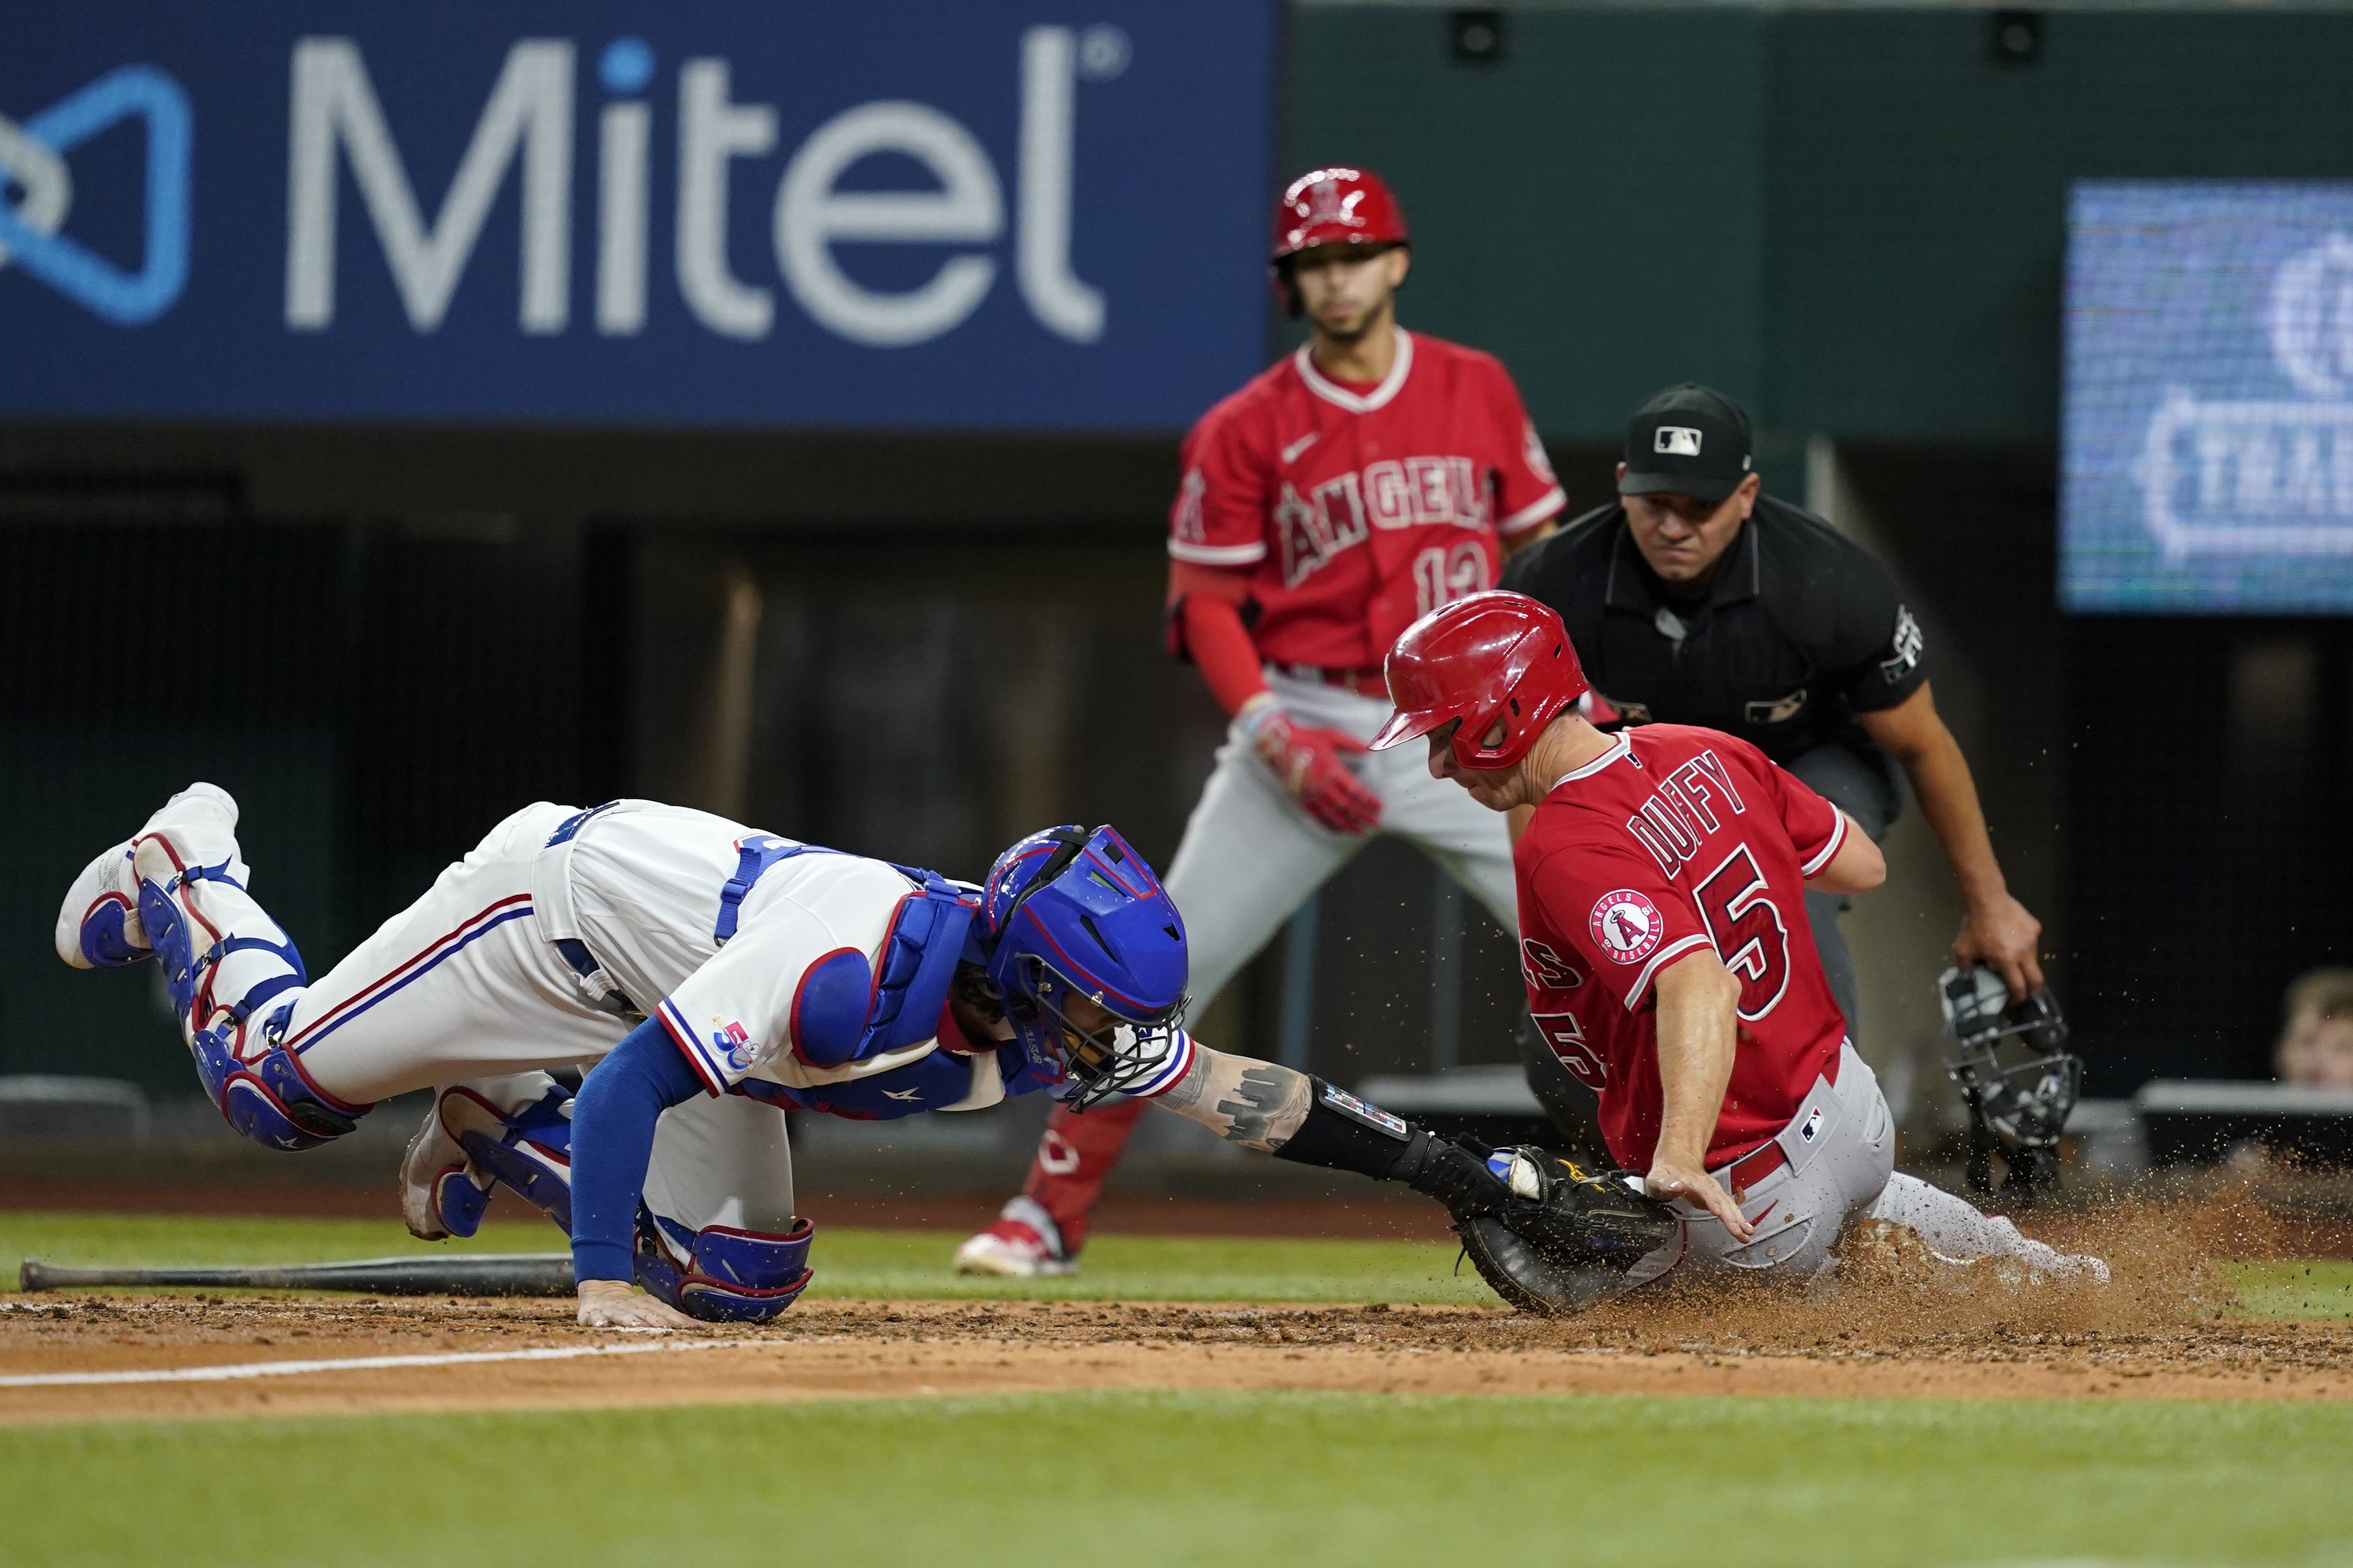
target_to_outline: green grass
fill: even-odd
[[[2225,1271],[2251,1317],[2274,1319],[2353,1319],[2353,1260],[2309,1259],[2281,1262],[2242,1263],[2226,1266]]]
[[[562,1235],[543,1221],[488,1222],[474,1238],[435,1243],[418,1242],[396,1220],[330,1219],[242,1216],[132,1215],[0,1211],[0,1267],[11,1289],[21,1260],[28,1256],[61,1265],[127,1265],[163,1267],[299,1263],[433,1252],[448,1247],[492,1252],[561,1251]]]
[[[0,1568],[115,1563],[358,1564],[522,1559],[575,1564],[784,1559],[818,1564],[1061,1564],[1374,1565],[1467,1555],[1482,1563],[1773,1565],[2000,1563],[2353,1564],[2353,1407],[2236,1404],[1098,1393],[987,1399],[0,1427]],[[1408,1244],[1105,1237],[1079,1279],[1020,1284],[958,1280],[946,1271],[951,1233],[828,1230],[819,1238],[820,1295],[1018,1295],[1304,1300],[1483,1300],[1483,1287],[1451,1278],[1448,1248]],[[0,1213],[0,1268],[29,1254],[61,1262],[292,1262],[423,1251],[392,1222]],[[2234,1265],[2249,1309],[2262,1316],[2353,1316],[2353,1262]],[[551,1251],[553,1231],[534,1222],[494,1225],[468,1247]]]
[[[69,1426],[0,1430],[0,1559],[16,1568],[121,1563],[262,1565],[526,1561],[583,1565],[691,1561],[866,1564],[1377,1565],[1415,1562],[1772,1565],[2103,1563],[2298,1564],[2353,1562],[2353,1409],[2244,1404],[1544,1398],[1103,1394],[940,1401]]]
[[[820,1231],[811,1260],[817,1273],[811,1297],[986,1298],[1195,1300],[1493,1302],[1495,1299],[1468,1268],[1454,1275],[1455,1248],[1432,1244],[1248,1238],[1103,1237],[1089,1244],[1082,1274],[1063,1279],[1017,1281],[957,1277],[948,1268],[957,1233],[826,1227]],[[490,1251],[552,1251],[560,1248],[560,1235],[542,1221],[490,1223],[469,1243],[419,1243],[394,1221],[0,1213],[0,1288],[12,1288],[22,1258],[83,1266],[299,1263],[425,1252],[448,1245]]]
[[[826,1227],[811,1258],[818,1273],[811,1297],[1492,1303],[1494,1298],[1467,1268],[1457,1276],[1452,1247],[1422,1243],[1105,1236],[1090,1243],[1082,1274],[1070,1279],[1022,1281],[960,1278],[948,1269],[957,1233]],[[419,1243],[389,1220],[0,1213],[0,1288],[13,1288],[18,1262],[28,1256],[65,1264],[189,1265],[293,1263],[427,1252],[442,1247],[518,1252],[559,1250],[561,1237],[543,1221],[491,1222],[470,1242]],[[2353,1319],[2353,1261],[2327,1259],[2232,1264],[2226,1270],[2253,1318]]]
[[[948,1267],[960,1235],[923,1231],[824,1230],[811,1254],[817,1275],[811,1295],[876,1298],[992,1297],[1064,1300],[1453,1302],[1495,1304],[1496,1299],[1466,1263],[1459,1278],[1452,1272],[1459,1249],[1450,1245],[1360,1241],[1103,1236],[1089,1241],[1081,1275],[1058,1279],[1008,1280],[958,1277]]]

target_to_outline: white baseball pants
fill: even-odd
[[[1307,898],[1364,847],[1372,836],[1334,834],[1309,816],[1256,753],[1237,721],[1218,752],[1214,770],[1189,820],[1164,883],[1187,921],[1191,987],[1196,1017]],[[1405,838],[1483,904],[1508,932],[1517,933],[1516,886],[1504,816],[1477,805],[1461,786],[1428,774],[1426,748],[1419,743],[1352,759],[1358,777],[1383,801],[1380,832]],[[1388,701],[1270,671],[1268,683],[1279,705],[1299,721],[1369,741],[1393,710]]]
[[[2069,1264],[2052,1247],[2025,1238],[2009,1219],[1984,1215],[1966,1200],[1893,1169],[1894,1121],[1872,1069],[1849,1043],[1841,1050],[1835,1086],[1820,1078],[1775,1141],[1784,1162],[1748,1185],[1735,1185],[1755,1153],[1714,1173],[1757,1230],[1750,1241],[1740,1244],[1707,1210],[1677,1201],[1683,1225],[1680,1237],[1638,1261],[1626,1279],[1630,1289],[1681,1270],[1696,1276],[1740,1270],[1804,1280],[1821,1270],[1844,1227],[1856,1217],[1883,1220],[1914,1231],[1934,1250],[1956,1260],[2010,1255],[2034,1268],[2066,1269]]]
[[[546,939],[535,911],[533,866],[548,838],[575,808],[541,802],[511,815],[420,897],[294,997],[284,1041],[315,1087],[346,1104],[363,1105],[413,1090],[466,1082],[509,1110],[537,1100],[551,1081],[534,1069],[594,1064],[625,1037],[631,1021],[595,1007],[586,988]],[[746,1097],[696,1100],[665,1112],[658,1128],[646,1191],[650,1207],[682,1224],[782,1232],[792,1223],[793,1179],[782,1111]],[[248,894],[198,883],[210,913],[231,929],[277,927]],[[224,829],[207,826],[182,852],[212,865],[238,853]]]

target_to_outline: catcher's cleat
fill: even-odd
[[[431,1198],[438,1222],[456,1235],[471,1235],[494,1184],[508,1187],[565,1231],[571,1233],[570,1148],[571,1096],[560,1087],[551,1087],[540,1100],[507,1113],[473,1089],[459,1085],[441,1091],[435,1109],[446,1136],[460,1149],[464,1164],[438,1169],[432,1177]]]
[[[55,930],[55,947],[62,961],[76,968],[124,966],[153,956],[138,910],[138,881],[132,868],[132,846],[127,842],[102,851],[75,880],[63,900]]]
[[[484,1174],[477,1181],[465,1151],[444,1126],[438,1095],[406,1149],[399,1173],[403,1218],[411,1234],[420,1239],[434,1240],[474,1235],[489,1202],[491,1178]]]
[[[199,781],[174,795],[148,819],[138,836],[100,852],[74,881],[63,900],[53,936],[59,958],[75,968],[123,966],[153,957],[153,950],[139,913],[140,882],[132,857],[139,839],[182,820],[223,819],[232,834],[238,816],[234,799],[217,786]]]

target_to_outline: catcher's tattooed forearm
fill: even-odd
[[[1262,1152],[1272,1152],[1296,1132],[1309,1112],[1310,1083],[1306,1076],[1282,1067],[1198,1047],[1193,1065],[1182,1079],[1158,1098],[1158,1104],[1211,1129],[1226,1140]]]

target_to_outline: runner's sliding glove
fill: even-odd
[[[1300,724],[1281,708],[1269,694],[1261,694],[1242,709],[1244,730],[1257,752],[1309,816],[1332,832],[1355,835],[1369,832],[1380,824],[1381,803],[1378,795],[1358,780],[1343,758],[1366,752],[1366,745],[1336,730]]]

